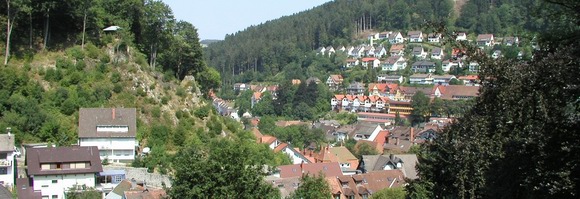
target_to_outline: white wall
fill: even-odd
[[[75,185],[86,185],[86,187],[95,187],[95,173],[87,173],[85,174],[76,174],[58,175],[36,176],[33,177],[33,186],[35,191],[41,191],[41,196],[47,196],[52,199],[52,195],[57,195],[59,199],[64,199],[64,195],[67,190]],[[52,182],[56,179],[55,183]]]
[[[14,184],[14,167],[16,163],[14,160],[14,153],[12,152],[7,152],[6,159],[6,161],[11,165],[9,166],[1,166],[7,170],[7,174],[0,174],[0,181],[2,181],[4,182],[4,186],[13,186]],[[6,152],[1,152],[4,153]]]
[[[101,160],[107,157],[110,161],[117,162],[127,160],[129,161],[134,159],[135,150],[136,142],[135,138],[121,138],[114,137],[110,138],[79,138],[79,146],[97,146],[101,154]]]

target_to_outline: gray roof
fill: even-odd
[[[111,137],[135,137],[137,129],[136,126],[136,108],[81,108],[79,111],[79,121],[78,134],[79,138]],[[129,128],[127,133],[111,132],[101,132],[97,133],[96,128],[99,125],[127,125]]]
[[[378,125],[378,124],[366,122],[361,122],[357,124],[355,128],[355,132],[358,134],[367,135],[371,135]]]
[[[5,187],[0,185],[0,199],[12,199],[13,197],[12,198],[12,193]]]
[[[402,170],[406,178],[414,179],[418,178],[417,176],[417,172],[415,168],[418,160],[416,154],[405,154],[395,155],[392,154],[388,155],[363,155],[363,159],[365,167],[366,172],[373,171],[378,171],[383,170],[385,166],[389,163],[395,165],[400,161],[403,165]]]
[[[10,136],[7,134],[0,134],[0,151],[4,152],[9,151],[14,151],[14,147],[15,139],[14,135],[12,133]]]

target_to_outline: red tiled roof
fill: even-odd
[[[458,79],[463,80],[475,80],[479,79],[478,75],[468,75],[466,76],[462,76],[458,77]]]
[[[267,136],[269,135],[265,136],[264,136],[260,138],[260,143],[271,144],[277,140],[277,138],[272,136]]]
[[[288,144],[286,143],[281,143],[281,144],[277,146],[274,150],[274,152],[278,152],[282,150],[288,146]]]
[[[340,168],[339,163],[335,162],[328,163],[317,163],[299,164],[287,165],[279,166],[278,168],[280,171],[280,177],[283,178],[302,176],[302,174],[317,175],[320,171],[327,177],[333,177],[342,175],[342,171]]]
[[[262,98],[261,97],[262,93],[260,92],[254,92],[253,96],[254,94],[254,99],[258,100]]]
[[[368,62],[377,60],[377,58],[373,57],[365,57],[367,58],[362,58],[363,63],[364,62]]]

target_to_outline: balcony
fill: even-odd
[[[11,165],[11,161],[9,161],[5,159],[0,159],[0,167],[10,167]]]

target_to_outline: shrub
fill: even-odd
[[[113,90],[115,93],[119,93],[122,92],[123,88],[123,86],[119,83],[115,83],[117,84],[114,84]]]
[[[116,83],[120,82],[121,78],[121,74],[118,72],[113,72],[111,76],[111,81],[112,83]]]
[[[80,47],[81,46],[76,46],[71,48],[70,48],[66,50],[66,55],[70,56],[76,59],[76,60],[80,60],[84,59],[85,55],[85,54]]]
[[[202,119],[208,116],[210,111],[210,110],[209,106],[204,106],[202,107],[198,108],[200,109],[195,110],[194,115],[199,118]]]
[[[93,59],[97,59],[101,53],[99,48],[98,48],[94,45],[91,43],[87,43],[85,46],[85,50],[88,57]]]
[[[169,97],[165,96],[164,95],[161,99],[161,103],[165,105],[167,105],[167,104],[170,99]]]
[[[143,89],[139,88],[135,89],[137,90],[137,95],[142,96],[140,97],[145,97],[147,94]]]
[[[180,87],[179,86],[176,90],[176,95],[182,97],[184,97],[186,93],[184,88]]]
[[[158,106],[154,107],[153,108],[151,112],[153,117],[156,118],[160,118],[161,114],[161,110],[160,107],[156,107]]]
[[[65,58],[60,57],[56,59],[56,68],[70,69],[74,67],[74,65],[71,60],[69,60]]]

